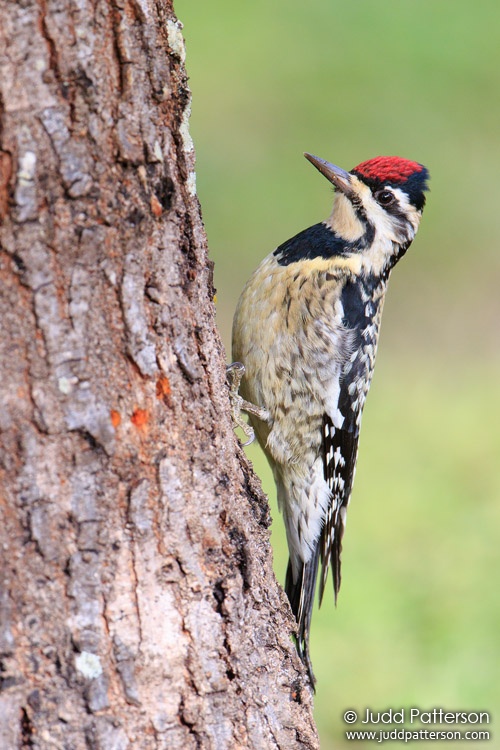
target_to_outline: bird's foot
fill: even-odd
[[[240,427],[248,439],[241,445],[245,446],[249,445],[255,440],[255,434],[253,429],[250,424],[243,420],[241,412],[250,414],[265,422],[269,421],[269,413],[266,409],[253,404],[245,400],[239,393],[239,389],[241,381],[245,372],[245,368],[243,364],[239,362],[235,362],[226,367],[226,377],[229,387],[229,395],[231,406],[231,416],[235,427]]]

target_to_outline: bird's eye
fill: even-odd
[[[394,202],[395,198],[394,194],[388,190],[380,190],[375,195],[376,200],[383,206],[387,206]]]

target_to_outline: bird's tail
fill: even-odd
[[[285,591],[288,597],[292,611],[297,621],[298,627],[296,639],[296,646],[300,659],[306,667],[313,689],[316,682],[313,671],[309,651],[309,638],[314,598],[320,551],[320,545],[318,544],[313,555],[307,563],[301,564],[298,576],[294,579],[291,561],[288,565],[285,584]]]
[[[332,569],[334,594],[336,605],[341,582],[341,562],[342,542],[345,526],[345,512],[339,512],[330,511],[325,525],[322,531],[319,544],[321,552],[321,574],[319,584],[319,606],[321,606],[325,589],[329,567]]]

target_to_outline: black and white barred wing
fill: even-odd
[[[319,588],[319,600],[321,605],[330,565],[332,569],[334,590],[336,601],[341,581],[341,557],[342,539],[345,527],[347,507],[349,502],[354,477],[357,454],[359,431],[335,427],[330,417],[325,414],[323,421],[323,449],[324,477],[329,486],[331,493],[330,503],[324,526],[321,533],[320,546],[322,566]]]
[[[345,526],[347,509],[352,489],[355,472],[362,412],[371,381],[375,360],[385,284],[379,282],[375,305],[369,300],[374,291],[362,284],[347,284],[342,295],[343,308],[350,312],[344,316],[343,324],[350,335],[353,346],[349,359],[344,365],[338,382],[332,388],[332,398],[323,419],[322,447],[324,476],[331,493],[329,508],[322,531],[320,542],[322,569],[319,590],[320,604],[322,599],[330,564],[332,568],[335,600],[337,597],[341,581],[341,547]]]

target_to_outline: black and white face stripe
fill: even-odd
[[[422,212],[426,202],[425,193],[428,189],[428,185],[429,175],[428,171],[424,166],[420,171],[416,171],[404,180],[381,180],[370,178],[355,169],[350,173],[355,175],[369,187],[374,195],[381,190],[394,188],[398,190],[402,190],[407,196],[409,201],[418,211]]]

